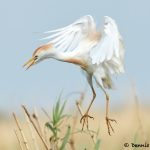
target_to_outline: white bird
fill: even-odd
[[[82,130],[85,124],[86,124],[88,128],[88,118],[94,118],[89,115],[89,111],[92,105],[96,95],[93,85],[93,79],[96,81],[97,85],[101,88],[104,93],[106,97],[106,123],[108,130],[109,135],[111,135],[111,129],[114,133],[114,130],[111,124],[112,121],[116,122],[116,120],[110,119],[108,115],[109,107],[109,97],[105,89],[111,89],[113,86],[111,75],[122,73],[124,72],[124,50],[123,41],[118,29],[116,22],[111,18],[107,16],[104,17],[104,24],[101,30],[96,30],[96,24],[92,16],[88,15],[84,16],[73,23],[63,28],[58,29],[51,31],[45,32],[51,34],[47,37],[43,39],[49,40],[49,42],[37,48],[33,54],[32,58],[24,65],[28,70],[31,66],[49,58],[53,58],[57,60],[65,62],[72,63],[79,66],[84,72],[87,80],[91,88],[93,95],[92,99],[85,113],[82,117],[80,121],[82,122]]]

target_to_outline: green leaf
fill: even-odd
[[[54,112],[53,116],[54,114],[55,124],[55,125],[61,120],[60,111],[60,109],[61,105],[60,107],[61,102],[60,102],[62,94],[63,93],[61,93],[58,98],[56,105],[54,108],[53,114]]]
[[[63,112],[67,101],[65,101],[62,106],[59,113],[59,117],[60,115],[61,117]]]
[[[63,140],[62,144],[60,148],[60,150],[64,150],[67,143],[69,139],[69,137],[71,133],[71,127],[69,125],[65,136]]]
[[[99,150],[100,148],[100,140],[98,139],[95,145],[94,150]]]
[[[54,127],[56,124],[56,119],[55,112],[55,108],[53,108],[53,120],[52,121]]]
[[[56,104],[55,111],[55,115],[58,117],[60,106],[60,95],[59,97]]]
[[[55,135],[56,134],[55,129],[48,121],[46,124],[45,122],[45,126],[50,129],[53,133]]]

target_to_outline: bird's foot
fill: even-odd
[[[82,130],[83,130],[86,123],[87,130],[88,128],[89,130],[88,120],[89,118],[94,120],[94,117],[93,117],[89,115],[87,114],[89,113],[85,113],[82,117],[81,116],[80,123],[82,123]]]
[[[114,130],[111,124],[111,122],[113,122],[117,123],[118,122],[114,119],[111,119],[106,116],[106,124],[108,129],[108,133],[111,137],[111,131],[114,132]]]

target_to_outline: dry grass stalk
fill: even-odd
[[[31,117],[28,111],[24,105],[22,105],[22,107],[26,114],[29,119],[29,120],[33,126],[35,130],[40,138],[45,148],[45,149],[49,150],[48,146],[45,141],[44,139],[41,135],[39,131]]]
[[[48,127],[44,126],[44,137],[46,143],[48,143],[46,144],[50,146],[49,137],[48,138],[47,128]]]
[[[81,116],[83,116],[83,111],[81,107],[79,102],[77,100],[76,104],[78,109]]]
[[[47,112],[43,107],[42,109],[43,113],[44,111],[45,117],[46,115],[50,122],[51,118]]]
[[[146,140],[146,138],[142,123],[140,115],[140,110],[139,99],[136,91],[135,84],[133,84],[133,91],[135,104],[136,110],[136,114],[138,122],[139,128],[138,126],[138,130],[141,132],[141,136],[145,142]]]
[[[29,119],[26,113],[24,111],[25,115],[25,116],[29,130],[31,134],[32,142],[34,144],[34,148],[37,150],[39,150],[39,148],[35,137],[34,132]]]
[[[23,148],[21,142],[21,141],[18,135],[17,130],[14,130],[14,132],[16,136],[18,142],[21,150],[23,150]]]
[[[13,115],[13,116],[17,126],[20,132],[23,142],[25,146],[26,150],[29,150],[29,147],[25,136],[22,129],[18,119],[17,118],[14,112]]]
[[[34,108],[34,114],[32,116],[35,120],[41,135],[42,137],[43,135],[42,130],[39,120],[39,118],[36,108]]]
[[[44,126],[44,134],[45,142],[49,145],[50,144],[48,140],[48,138],[47,134],[48,136],[47,131],[47,127]],[[51,118],[48,113],[44,108],[41,108],[42,112],[43,111],[45,115],[49,120],[50,122]]]
[[[81,107],[79,102],[76,102],[76,104],[81,116],[83,116],[83,111]],[[88,128],[88,133],[92,140],[94,144],[96,143],[94,139],[94,135],[92,134],[91,133],[89,129]]]
[[[72,129],[72,133],[73,131],[74,133],[75,129],[77,123],[78,117],[78,113],[77,111],[73,119]],[[72,134],[72,135],[70,139],[70,145],[72,150],[75,150],[75,143],[74,134]],[[82,92],[80,96],[79,101],[76,103],[80,103],[81,106],[83,101],[84,100],[85,94],[85,93],[86,92]]]

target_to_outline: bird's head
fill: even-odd
[[[33,54],[31,59],[30,59],[25,63],[23,67],[27,67],[25,68],[28,69],[32,66],[42,61],[43,60],[48,58],[52,56],[51,55],[53,50],[53,48],[51,44],[48,44],[41,46],[36,49]]]

